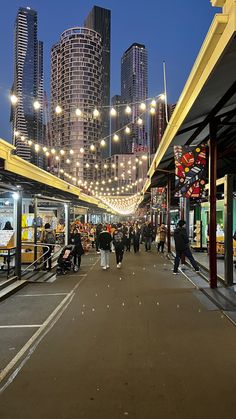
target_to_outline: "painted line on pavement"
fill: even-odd
[[[68,293],[42,293],[40,294],[23,294],[15,296],[18,298],[19,297],[33,297],[48,296],[59,296],[68,295]]]
[[[26,363],[30,358],[35,351],[37,347],[42,340],[49,332],[60,318],[70,304],[74,297],[76,290],[83,281],[88,274],[84,274],[82,279],[78,282],[72,290],[62,301],[45,321],[43,324],[35,333],[26,343],[16,355],[0,373],[0,384],[6,377],[25,354],[28,350],[28,353],[25,358],[21,361],[20,365],[13,371],[8,379],[5,384],[0,387],[0,394],[11,384]],[[89,271],[91,271],[98,261],[98,259],[94,264]]]
[[[42,326],[42,324],[37,325],[31,324],[33,325],[0,325],[0,329],[15,328],[38,328]]]
[[[0,395],[14,379],[30,357],[34,352],[38,345],[51,329],[54,325],[59,319],[73,299],[76,290],[80,284],[83,280],[83,277],[75,286],[72,290],[62,301],[45,321],[39,329],[35,333],[26,343],[16,355],[0,373],[0,384],[29,349],[28,355],[22,360],[19,366],[11,375],[5,384],[0,389]]]

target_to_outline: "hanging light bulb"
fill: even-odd
[[[40,149],[40,148],[39,144],[35,144],[35,150],[37,153]]]
[[[14,94],[13,93],[10,97],[10,98],[12,105],[16,105],[18,101],[18,99],[16,95]]]
[[[127,114],[131,114],[132,110],[130,106],[127,105],[125,109],[125,113]]]
[[[145,160],[147,160],[148,156],[147,158],[147,155],[142,155],[142,159]]]
[[[66,159],[66,163],[69,164],[70,164],[71,160],[70,162],[70,159]]]
[[[99,109],[94,109],[93,114],[93,115],[95,118],[99,117],[100,113],[98,110]]]
[[[166,100],[166,96],[165,93],[163,93],[160,95],[160,99],[163,101]]]
[[[48,157],[50,156],[50,153],[48,151],[44,154]]]
[[[119,136],[116,134],[114,134],[113,139],[115,142],[119,141]]]
[[[98,167],[98,164],[95,164],[95,168],[98,169],[99,165]]]
[[[20,138],[23,143],[25,140],[25,136],[21,136]],[[30,145],[32,145],[32,141],[30,139],[31,143]],[[29,145],[29,142],[28,143]]]
[[[140,118],[138,118],[137,123],[138,125],[142,125],[143,124],[143,120]]]
[[[78,162],[76,162],[76,166],[79,167],[80,165],[80,163]]]
[[[151,107],[154,107],[155,109],[156,105],[156,101],[154,98],[151,102]]]
[[[150,114],[154,115],[155,113],[156,112],[154,107],[151,107],[150,110]]]
[[[53,149],[51,149],[51,153],[54,154],[56,153],[56,151],[53,147]]]
[[[55,158],[56,161],[59,161],[60,159],[59,155],[58,157],[57,155]]]
[[[146,104],[145,103],[141,103],[140,105],[140,109],[143,111],[147,110],[146,109]]]
[[[60,169],[60,173],[63,174],[64,172],[64,170],[62,169]]]
[[[115,108],[111,108],[110,113],[111,116],[116,116],[117,114],[117,112]]]
[[[114,180],[117,181],[118,179],[117,175],[116,177],[115,175]]]
[[[100,143],[101,147],[105,147],[106,146],[106,142],[103,138]]]
[[[62,155],[66,154],[65,153],[65,152],[62,148],[60,151],[61,156]]]
[[[136,160],[134,161],[139,162],[139,159],[137,158],[134,159]]]
[[[113,162],[112,167],[113,169],[117,167],[116,166]]]
[[[55,109],[56,114],[58,114],[58,115],[62,113],[62,109],[61,106],[57,105]]]
[[[130,134],[131,130],[130,127],[127,126],[125,129],[125,133],[128,134]]]
[[[109,168],[108,167],[107,163],[106,165],[105,163],[103,167],[105,168],[103,169],[105,169]]]
[[[85,166],[87,168],[89,168],[89,164],[87,162]]]
[[[47,147],[44,146],[43,148],[43,152],[46,152],[47,151]]]
[[[80,149],[80,153],[83,154],[84,152],[84,148],[82,146]]]
[[[75,112],[76,116],[78,117],[82,116],[82,112],[78,107]]]
[[[71,148],[69,152],[71,156],[72,154],[73,156],[74,152]]]
[[[93,143],[90,147],[91,152],[92,151],[95,151],[96,148],[94,144]]]
[[[28,144],[30,147],[33,143],[31,140],[28,140]]]

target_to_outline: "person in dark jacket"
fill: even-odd
[[[75,227],[71,236],[71,242],[74,246],[73,252],[74,258],[74,264],[78,266],[80,269],[81,261],[81,257],[84,253],[84,250],[81,241],[81,234],[80,234],[78,229],[76,228]]]
[[[189,240],[185,226],[186,222],[183,220],[178,221],[178,226],[174,232],[174,236],[176,252],[176,255],[174,263],[174,268],[173,272],[174,274],[178,274],[178,269],[179,265],[182,255],[186,256],[189,260],[193,267],[197,273],[199,271],[199,267],[191,252],[189,244]]]
[[[99,236],[102,230],[102,224],[98,224],[96,227],[95,238],[96,252],[99,253],[100,253],[99,248]]]
[[[141,230],[137,224],[134,227],[132,234],[133,243],[134,251],[135,253],[139,252],[140,242],[140,240]]]
[[[101,233],[99,235],[98,242],[98,246],[100,250],[101,256],[101,266],[105,271],[108,267],[109,269],[109,254],[111,251],[111,240],[112,242],[111,234],[107,231],[107,227],[103,225]]]
[[[117,267],[118,269],[122,266],[121,265],[123,259],[125,243],[126,238],[125,235],[124,229],[122,228],[122,224],[119,223],[117,226],[113,235],[113,242],[115,250],[116,256]]]
[[[145,250],[146,252],[151,250],[151,245],[153,237],[153,231],[151,223],[146,222],[143,229],[142,236],[143,241],[144,239],[145,246]]]

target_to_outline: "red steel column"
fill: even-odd
[[[209,219],[209,258],[210,280],[210,288],[217,288],[217,265],[216,242],[216,192],[217,170],[217,121],[213,118],[210,122],[209,129],[210,133],[209,146],[209,202],[210,206]]]

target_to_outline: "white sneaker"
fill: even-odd
[[[120,268],[120,264],[118,262],[117,266],[118,270]]]
[[[108,270],[109,266],[109,265],[107,265],[106,267]]]
[[[119,262],[119,267],[121,267],[121,262]]]
[[[108,268],[105,266],[101,268],[104,270],[106,270]]]

